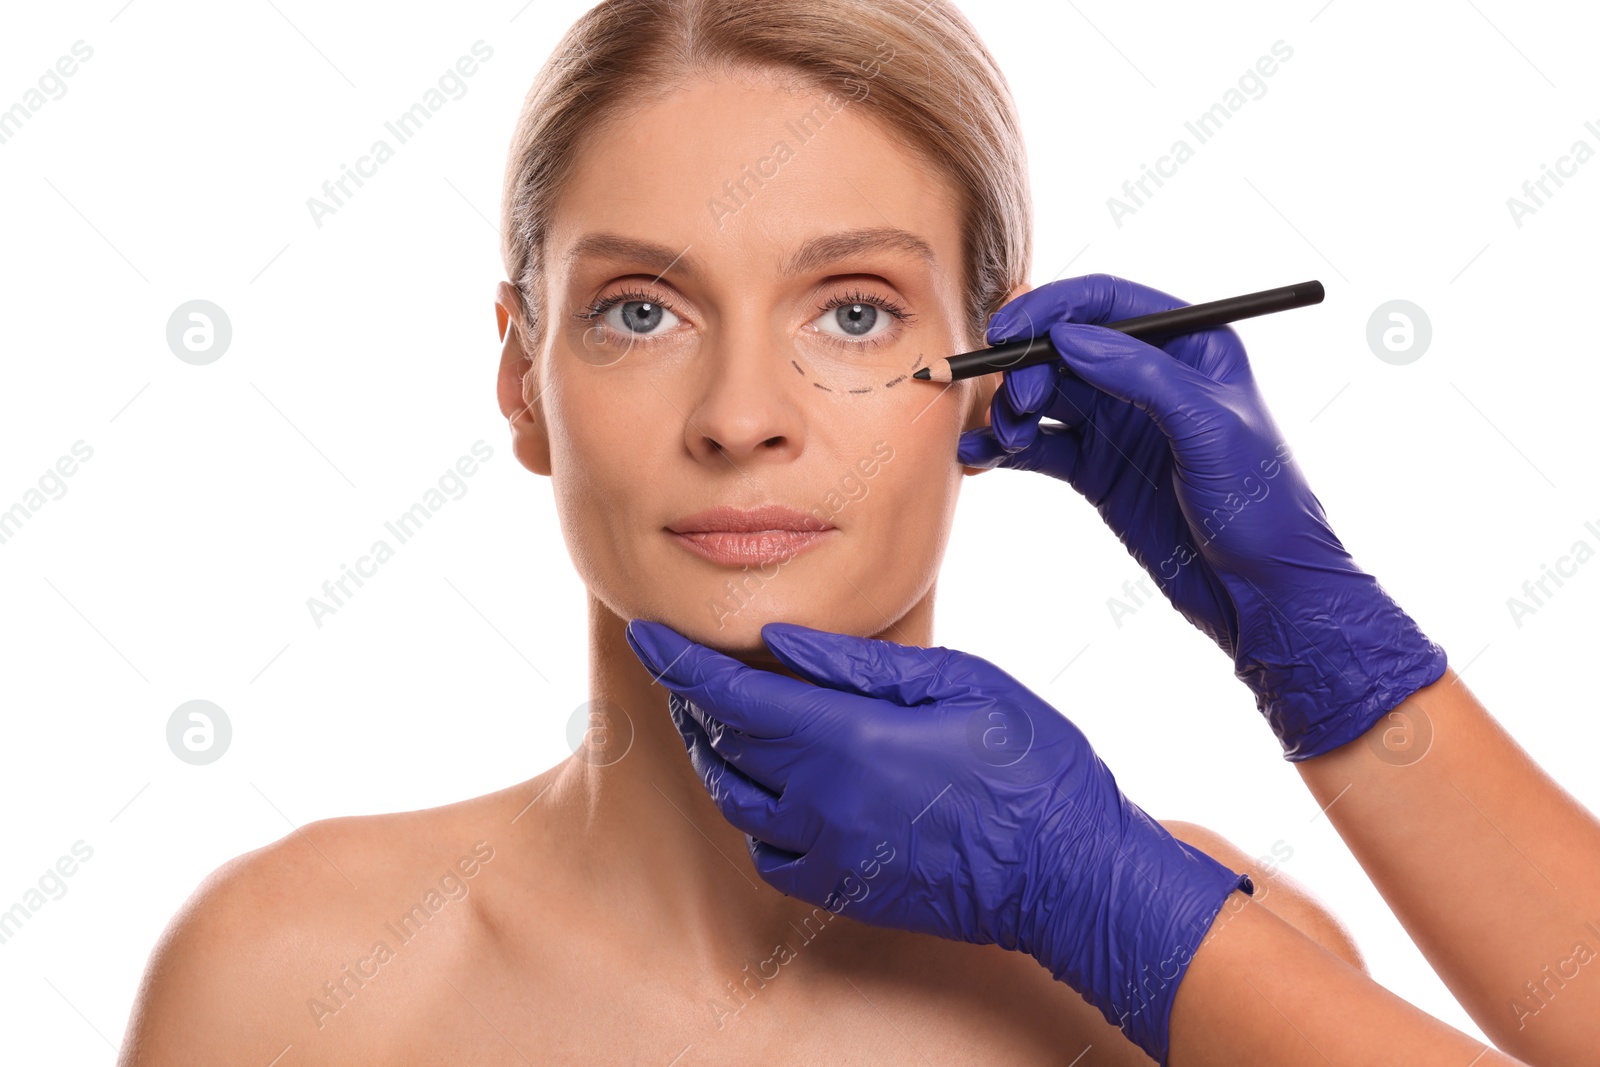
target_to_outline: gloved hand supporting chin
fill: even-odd
[[[1252,894],[1251,880],[1178,841],[1125,796],[1078,727],[1008,674],[984,659],[944,647],[920,648],[773,622],[763,627],[762,637],[777,658],[806,681],[751,668],[654,623],[634,619],[627,632],[631,647],[671,693],[669,707],[699,777],[728,822],[744,831],[755,868],[766,882],[788,895],[865,922],[1029,953],[1161,1063],[1166,1057],[1170,1011],[1178,984],[1227,897],[1237,888]]]

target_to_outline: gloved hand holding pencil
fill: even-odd
[[[991,404],[990,427],[963,433],[957,456],[963,465],[1038,471],[1068,482],[1088,500],[1180,612],[1228,653],[1292,762],[1318,756],[1360,737],[1389,710],[1445,673],[1446,656],[1341,545],[1260,394],[1239,336],[1227,327],[1176,335],[1156,346],[1095,325],[1184,306],[1181,300],[1125,279],[1096,274],[1044,284],[1014,299],[991,318],[987,339],[992,345],[1047,332],[1061,359],[1008,371]]]

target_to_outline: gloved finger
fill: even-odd
[[[881,640],[838,634],[789,623],[773,622],[762,626],[762,637],[768,648],[790,669],[824,687],[909,706],[958,696],[968,691],[960,653],[941,647],[928,649]]]
[[[791,768],[797,758],[804,758],[805,752],[798,750],[793,738],[769,739],[757,737],[732,728],[700,706],[673,694],[672,699],[682,704],[700,736],[704,738],[711,751],[750,779],[775,795],[782,794],[788,785]]]
[[[1072,371],[1066,362],[1058,359],[1057,363],[1051,365],[1056,372],[1053,381],[1053,392],[1044,400],[1042,409],[1048,417],[1052,418],[1064,426],[1076,429],[1092,422],[1098,399],[1104,394]]]
[[[791,851],[755,838],[747,833],[747,847],[757,872],[766,883],[788,896],[799,898],[797,891],[802,865],[805,861],[803,852]]]
[[[773,672],[758,670],[686,638],[662,624],[634,618],[625,630],[630,646],[661,684],[695,703],[729,725],[752,735],[777,738],[788,736],[811,718],[828,710],[814,686]]]
[[[1002,446],[988,426],[962,432],[958,440],[957,459],[962,465],[985,469],[1010,466],[1009,462],[1013,454]]]
[[[1030,444],[1036,435],[1040,418],[1038,413],[1019,415],[1009,414],[1002,409],[992,410],[989,428],[1002,448],[1009,452],[1019,451]]]
[[[1022,294],[1007,304],[991,318],[986,335],[992,345],[1016,337],[1036,336],[1054,323],[1064,321],[1101,324],[1185,306],[1187,302],[1147,286],[1105,273],[1096,273],[1047,283]]]
[[[1052,389],[1057,371],[1052,364],[1045,363],[1027,366],[1005,371],[996,396],[1002,400],[1007,413],[1019,416],[1043,411]]]
[[[726,820],[747,835],[796,851],[804,850],[812,843],[797,835],[803,832],[803,824],[797,819],[785,816],[776,792],[748,776],[716,751],[691,702],[675,694],[669,694],[669,712],[685,743],[693,766],[708,794]]]
[[[836,915],[866,899],[871,890],[856,872],[836,862],[839,848],[829,847],[824,855],[813,849],[803,853],[793,853],[747,837],[747,845],[758,872],[767,883],[787,895],[826,909]],[[851,850],[864,855],[866,850]]]
[[[1048,364],[1037,364],[1006,372],[991,401],[989,425],[999,443],[1009,451],[1017,451],[1027,446],[1034,436],[1045,402],[1049,395],[1054,369]]]
[[[1061,425],[1076,429],[1093,422],[1096,398],[1105,395],[1067,368],[1065,361],[1058,359],[1056,363],[1035,365],[1022,369],[1027,372],[1042,370],[1048,387],[1035,396],[1031,385],[1018,386],[1019,390],[1027,390],[1021,401],[1013,399],[1005,383],[997,391],[991,406],[990,427],[1001,447],[1008,451],[1020,451],[1032,444],[1039,431],[1041,414],[1054,419]]]
[[[1082,436],[1079,430],[1063,425],[1046,423],[1040,425],[1033,441],[1020,451],[1010,452],[1003,448],[986,429],[964,432],[958,442],[958,459],[964,465],[983,468],[1003,467],[1013,469],[1040,472],[1076,485],[1075,479],[1082,445]]]
[[[1059,322],[1050,327],[1050,338],[1069,367],[1087,382],[1111,396],[1127,402],[1145,412],[1171,440],[1187,439],[1203,412],[1223,405],[1221,394],[1226,386],[1153,346],[1123,334],[1083,324]]]
[[[1004,447],[1014,452],[1031,444],[1042,415],[1069,426],[1079,426],[1091,420],[1098,390],[1071,371],[1066,362],[1058,358],[1052,362],[1027,366],[1006,372],[992,399],[989,424]]]
[[[716,768],[719,763],[729,763],[728,754],[718,740],[735,733],[726,724],[705,713],[700,707],[678,693],[669,690],[668,701],[670,715],[685,742],[698,770],[703,762],[707,767]],[[752,777],[753,782],[775,796],[781,790],[774,782]]]

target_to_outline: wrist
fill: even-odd
[[[1442,677],[1447,665],[1447,655],[1387,593],[1375,578],[1353,567],[1345,573],[1312,575],[1316,584],[1296,588],[1286,583],[1267,591],[1246,581],[1234,601],[1240,605],[1240,639],[1234,659],[1236,675],[1254,692],[1258,708],[1280,740],[1286,759],[1295,762],[1323,754],[1363,736],[1379,719],[1418,690]]]
[[[1208,855],[1177,840],[1138,807],[1119,795],[1122,817],[1097,828],[1093,842],[1080,842],[1076,852],[1061,854],[1061,867],[1042,866],[1033,882],[1042,887],[1024,918],[1019,946],[1061,981],[1074,989],[1157,1062],[1165,1062],[1173,1000],[1191,960],[1234,891],[1255,892],[1250,877],[1232,871]]]

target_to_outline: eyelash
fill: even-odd
[[[916,316],[903,305],[888,298],[855,290],[847,294],[835,296],[819,309],[819,315],[840,307],[855,304],[874,306],[891,315],[901,327],[908,327],[915,322]],[[833,335],[823,335],[831,341],[854,348],[876,347],[888,339],[889,334],[860,341],[852,341]]]
[[[671,304],[655,295],[638,289],[629,289],[597,300],[575,315],[579,320],[588,321],[598,318],[612,307],[627,301],[636,301],[656,304],[676,313]],[[640,337],[638,341],[647,341],[654,339]]]
[[[892,316],[904,328],[916,323],[917,316],[903,305],[889,298],[856,290],[835,296],[817,310],[819,315],[843,306],[858,304],[873,306]],[[581,321],[592,322],[620,303],[635,301],[656,304],[677,314],[672,304],[658,295],[635,288],[612,294],[597,300],[574,316]],[[860,349],[880,345],[888,338],[888,334],[863,340],[851,340],[831,334],[823,334],[827,339],[844,347]],[[641,336],[632,339],[633,343],[647,344],[661,339]]]

